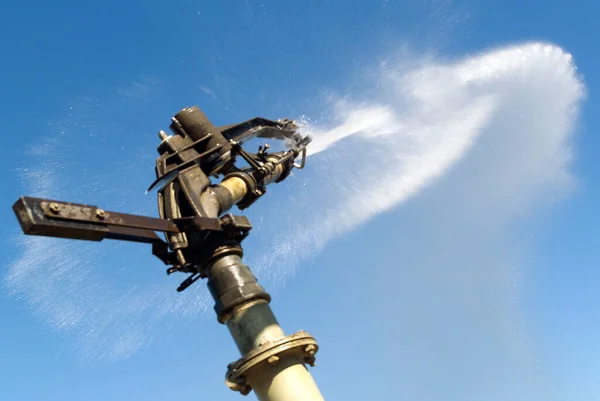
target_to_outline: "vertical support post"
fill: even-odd
[[[226,325],[242,356],[241,360],[229,365],[227,384],[233,389],[246,394],[252,389],[260,401],[320,401],[324,400],[306,365],[314,363],[314,355],[318,348],[313,337],[303,331],[286,337],[269,305],[270,297],[258,283],[248,267],[244,264],[239,255],[230,255],[219,258],[208,270],[208,285],[215,302],[215,308],[219,321]]]

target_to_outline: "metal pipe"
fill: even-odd
[[[234,309],[231,315],[225,322],[241,354],[245,354],[265,343],[275,341],[285,336],[268,303],[262,300],[258,300],[253,302],[249,302]]]
[[[226,212],[233,206],[241,201],[247,193],[247,185],[240,177],[231,177],[224,180],[218,185],[207,188],[200,196],[200,201],[207,216],[219,216]]]
[[[216,260],[208,270],[208,286],[216,303],[215,308],[220,322],[226,325],[243,358],[261,347],[286,339],[285,335],[269,305],[270,297],[257,282],[247,265],[243,264],[240,257],[236,255],[227,255]],[[244,376],[248,385],[253,389],[259,401],[324,401],[323,397],[305,364],[305,359],[297,353],[287,353],[283,352],[264,360],[246,372]],[[207,214],[218,216],[245,197],[249,189],[246,182],[238,177],[230,177],[204,193],[201,198]],[[267,177],[269,183],[278,179],[284,168],[278,164]]]
[[[267,364],[261,370],[257,369],[248,379],[257,397],[261,401],[325,401],[309,371],[299,358],[289,358],[279,362],[275,366]]]
[[[290,355],[265,362],[258,366],[247,374],[247,379],[259,400],[264,401],[320,401],[324,400],[303,359],[294,355]],[[234,309],[226,323],[229,330],[241,354],[244,355],[262,345],[279,340],[285,336],[270,307],[266,301],[259,300],[254,302],[249,302]]]
[[[226,179],[221,182],[220,186],[224,187],[230,192],[232,199],[232,205],[234,205],[241,201],[246,195],[248,190],[246,182],[240,178],[235,176]]]
[[[266,163],[272,168],[272,171],[266,176],[264,180],[264,184],[267,185],[273,182],[277,181],[277,180],[283,173],[285,169],[283,164],[275,164],[278,163],[278,159],[274,157],[271,157],[270,159],[269,157],[270,163]]]

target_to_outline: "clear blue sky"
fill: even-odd
[[[452,286],[426,284],[426,274],[413,269],[420,261],[403,257],[421,239],[435,241],[436,226],[416,217],[444,203],[434,197],[445,185],[375,218],[331,243],[312,258],[305,259],[296,275],[281,286],[263,270],[265,285],[274,292],[273,306],[286,332],[304,329],[314,334],[322,346],[313,374],[327,400],[537,400],[592,401],[600,398],[600,354],[597,289],[600,285],[599,165],[596,152],[600,145],[597,91],[600,87],[597,18],[600,6],[594,1],[340,1],[171,1],[42,2],[38,1],[3,3],[0,7],[1,29],[0,108],[3,119],[3,190],[0,197],[3,263],[8,267],[28,250],[46,254],[31,256],[32,285],[23,293],[5,285],[0,296],[0,400],[241,400],[223,384],[226,365],[239,357],[227,332],[209,311],[186,315],[181,308],[170,319],[168,309],[179,300],[175,288],[181,277],[168,278],[144,246],[47,242],[27,248],[18,242],[21,237],[10,207],[19,196],[34,193],[139,213],[154,214],[154,199],[143,192],[152,179],[158,129],[167,129],[170,117],[182,107],[197,103],[216,124],[226,124],[258,115],[270,118],[322,115],[325,94],[353,95],[367,90],[355,78],[407,42],[415,54],[433,53],[444,59],[460,58],[499,46],[537,40],[553,43],[572,54],[587,90],[576,132],[571,170],[579,187],[556,205],[520,217],[508,232],[519,244],[505,244],[519,276],[518,318],[522,332],[498,335],[496,326],[480,324],[473,316],[445,314],[438,304],[454,298]],[[251,217],[257,227],[283,192],[294,193],[290,186],[272,192]],[[205,283],[199,284],[182,298],[193,305],[205,306]],[[67,285],[61,293],[61,274],[81,275],[86,293]],[[252,251],[270,231],[257,229],[247,244],[249,260],[260,260]],[[48,261],[59,261],[62,272],[54,270],[52,282],[44,281]],[[422,308],[413,301],[428,303],[424,310],[443,312],[414,318],[412,311]],[[437,255],[423,255],[423,264],[445,261]],[[119,344],[136,350],[125,358],[119,352]],[[426,292],[418,296],[402,296],[413,287]],[[482,315],[512,313],[484,308]],[[130,288],[136,301],[124,301]],[[483,260],[484,265],[507,261]],[[505,340],[514,336],[518,346]]]

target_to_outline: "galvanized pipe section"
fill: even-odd
[[[261,346],[284,338],[285,334],[274,315],[268,302],[269,297],[255,280],[249,268],[243,264],[238,256],[232,255],[217,260],[209,270],[208,285],[215,300],[219,321],[226,324],[242,356]],[[301,357],[295,354],[289,354],[262,362],[246,374],[246,379],[260,401],[324,401],[318,388]],[[220,188],[216,191],[208,189],[202,199],[205,210],[210,211],[210,215],[218,216],[243,199],[249,189],[245,181],[238,177],[231,177],[224,180],[213,189]],[[280,164],[274,168],[267,178],[267,183],[275,181],[284,170]],[[227,196],[219,196],[219,190],[227,189]]]
[[[237,307],[251,301],[257,301],[259,300],[270,301],[270,296],[259,284],[247,265],[243,263],[239,255],[233,254],[225,254],[216,260],[208,270],[209,274],[208,287],[215,301],[215,311],[217,314],[219,322],[224,323],[228,319],[228,315]]]
[[[263,363],[255,368],[247,375],[247,379],[259,400],[264,401],[320,401],[324,400],[317,386],[305,365],[304,360],[299,357],[291,355],[277,360]],[[244,355],[260,346],[283,338],[285,334],[279,325],[267,301],[260,301],[249,302],[234,309],[226,323],[229,330],[241,354]]]
[[[260,346],[266,343],[275,341],[285,336],[268,303],[262,300],[249,302],[234,309],[230,317],[226,320],[226,324],[241,354],[243,355]]]
[[[314,380],[304,364],[299,358],[287,358],[281,360],[275,365],[271,365],[267,364],[259,369],[257,368],[248,379],[253,390],[260,401],[325,401],[319,390]]]

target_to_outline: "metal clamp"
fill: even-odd
[[[319,348],[314,337],[305,331],[301,330],[296,333],[287,336],[273,342],[267,343],[251,351],[235,362],[228,365],[228,369],[226,375],[226,384],[232,391],[238,391],[243,395],[247,395],[252,389],[246,378],[254,367],[262,363],[266,362],[272,365],[277,364],[282,357],[296,355],[301,356],[306,364],[314,367],[316,363],[316,359],[315,355]]]

